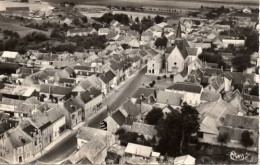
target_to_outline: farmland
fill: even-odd
[[[182,9],[190,9],[199,8],[200,6],[217,7],[221,6],[230,7],[235,6],[233,7],[238,7],[242,8],[246,6],[257,7],[259,3],[258,0],[246,0],[248,1],[242,0],[130,0],[132,1],[126,0],[67,0],[78,4],[99,5],[105,5],[105,6],[109,5],[114,6],[114,5],[123,6],[135,6],[154,7]],[[64,0],[45,0],[52,3],[59,3],[63,1]]]

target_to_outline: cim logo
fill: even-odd
[[[247,153],[236,153],[235,151],[232,151],[226,155],[229,155],[231,160],[236,161],[242,161],[253,162],[253,156],[250,154],[246,152]]]

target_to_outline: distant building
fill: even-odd
[[[91,35],[95,33],[97,33],[97,32],[94,28],[90,27],[88,28],[83,28],[69,29],[67,32],[67,37],[80,36],[86,36]]]
[[[1,57],[1,59],[5,62],[19,62],[21,59],[21,57],[19,53],[18,52],[4,51]]]
[[[11,16],[25,17],[29,17],[29,13],[30,13],[29,7],[6,7],[6,9],[5,14]]]

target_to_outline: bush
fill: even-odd
[[[119,128],[115,133],[116,135],[120,135],[125,133],[126,132],[123,128]]]

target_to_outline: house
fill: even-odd
[[[211,144],[217,141],[217,139],[219,132],[218,128],[221,124],[222,117],[223,117],[227,114],[237,115],[240,111],[243,115],[243,113],[241,110],[227,102],[221,99],[214,101],[205,103],[200,105],[197,109],[200,115],[200,129],[198,133],[199,141]]]
[[[30,118],[26,119],[32,125],[38,130],[41,136],[41,147],[43,148],[45,147],[53,141],[53,136],[52,138],[53,132],[53,125],[49,118],[46,114],[47,113],[38,110],[38,111],[33,113]]]
[[[153,57],[148,60],[147,67],[147,72],[148,74],[152,74],[159,75],[161,73],[163,60],[161,54],[157,54],[159,55]]]
[[[50,99],[50,100],[55,99],[56,101],[57,102],[61,100],[63,98],[70,96],[72,88],[70,87],[59,86],[46,84],[41,84],[40,87],[40,91],[39,95],[40,97],[40,101],[46,101]]]
[[[203,91],[203,87],[200,85],[187,82],[177,82],[175,83],[166,89],[166,91],[170,91],[176,93],[182,94],[184,95],[183,100],[183,102],[185,102],[190,105],[197,106],[200,104],[200,100],[202,91]]]
[[[112,89],[117,85],[117,78],[115,74],[110,70],[102,74],[98,77],[102,85],[102,93],[105,95]]]
[[[134,122],[131,127],[131,132],[135,132],[139,134],[144,135],[145,138],[147,139],[151,139],[157,135],[157,130],[156,130],[154,125],[145,124],[145,123]]]
[[[170,105],[172,107],[176,108],[180,108],[182,104],[184,96],[184,94],[180,93],[174,93],[170,91],[167,91],[159,90],[157,94],[157,99],[155,104],[153,105],[156,107],[164,108],[165,107],[168,105]]]
[[[71,18],[65,17],[67,18],[65,18],[59,22],[62,24],[64,24],[71,25],[73,21]]]
[[[224,87],[225,92],[231,91],[232,90],[236,87],[241,87],[245,84],[254,84],[255,82],[255,74],[249,74],[241,72],[226,72],[224,73],[224,77],[225,89]]]
[[[107,131],[112,133],[115,134],[118,129],[125,124],[129,123],[128,122],[128,120],[121,111],[118,110],[112,114],[109,113],[108,117],[105,118],[104,121],[107,125]]]
[[[115,143],[115,135],[107,131],[101,130],[103,129],[98,129],[85,126],[84,126],[79,129],[76,138],[77,136],[77,147],[78,149],[84,147],[84,145],[88,143],[93,139],[98,139],[104,143],[106,148],[108,149],[109,148]]]
[[[189,155],[185,155],[177,157],[174,159],[174,165],[195,165],[196,159],[193,157]]]
[[[61,133],[65,130],[66,122],[66,118],[64,114],[61,109],[55,108],[51,108],[45,112],[46,115],[49,119],[52,124],[53,131],[52,132],[52,139],[53,141],[60,137]]]
[[[140,113],[140,112],[136,106],[131,100],[128,100],[122,104],[118,109],[125,117],[126,118],[130,119],[128,120],[132,122],[133,121],[137,121],[139,117]]]
[[[219,93],[211,92],[203,91],[201,95],[200,101],[201,99],[201,104],[208,102],[216,101],[220,99],[221,99],[221,95]]]
[[[142,157],[144,159],[149,159],[153,151],[152,147],[145,146],[137,144],[132,143],[128,143],[126,148],[125,149],[125,156],[128,157]]]
[[[38,88],[34,87],[18,85],[9,84],[5,84],[4,88],[0,89],[0,93],[3,94],[1,95],[7,98],[17,99],[22,100],[26,100],[26,99],[31,97],[36,96],[36,89]]]
[[[81,92],[80,91],[76,97],[74,97],[74,101],[84,109],[83,116],[86,119],[92,115],[93,114],[97,112],[101,106],[102,105],[103,97],[101,90],[99,90],[93,87],[91,87],[85,91]]]
[[[19,125],[18,127],[11,129],[0,136],[0,146],[1,144],[0,153],[0,157],[8,162],[8,163],[13,164],[17,164],[24,163],[33,156],[33,150],[32,152],[33,147],[32,138],[19,128]]]
[[[242,13],[251,14],[252,12],[251,8],[247,7],[245,7],[242,11],[244,12]]]
[[[22,58],[18,52],[5,51],[2,53],[1,60],[4,62],[19,62]]]
[[[224,78],[221,76],[213,76],[209,78],[208,81],[208,86],[207,86],[203,89],[206,91],[214,92],[215,93],[219,93],[224,90],[225,85],[224,82]]]
[[[105,35],[105,36],[109,34],[110,31],[109,28],[100,28],[98,31],[98,35],[100,36]]]
[[[255,151],[257,151],[258,145],[258,138],[259,132],[258,134],[259,129],[258,125],[259,121],[258,115],[257,117],[244,116],[240,116],[236,115],[227,114],[224,116],[223,123],[222,121],[223,126],[220,126],[220,134],[222,134],[227,133],[230,139],[230,142],[228,142],[234,145],[232,146],[242,147],[240,143],[241,137],[243,132],[245,131],[249,131],[250,133],[250,135],[253,141],[253,146],[249,148],[251,148]]]
[[[230,45],[233,45],[237,47],[243,47],[245,44],[245,40],[239,39],[222,39],[223,46],[226,48]]]
[[[78,85],[76,85],[73,87],[72,92],[83,92],[91,87],[93,87],[100,90],[102,89],[102,85],[100,81],[96,75],[97,74],[92,74],[94,75],[88,76],[88,77],[83,79],[83,81],[81,81],[79,80],[77,84]]]
[[[98,138],[92,138],[88,143],[84,144],[81,148],[71,155],[68,159],[71,164],[101,164],[105,163],[105,159],[107,156],[107,151],[106,144]]]
[[[87,28],[83,28],[69,29],[67,32],[67,37],[81,36],[85,36],[92,35],[98,32],[94,29],[95,28],[89,27]]]
[[[154,103],[156,99],[156,93],[155,89],[148,88],[144,88],[142,87],[138,89],[132,97],[131,100],[134,104],[136,104],[140,101],[147,101],[149,103]]]
[[[217,32],[228,31],[230,30],[230,25],[224,25],[216,24],[215,27]]]
[[[59,107],[63,112],[65,114],[66,120],[66,126],[70,128],[72,128],[78,124],[81,123],[84,117],[83,115],[83,111],[82,107],[79,106],[74,99],[68,99],[67,101],[63,102],[59,102]]]

